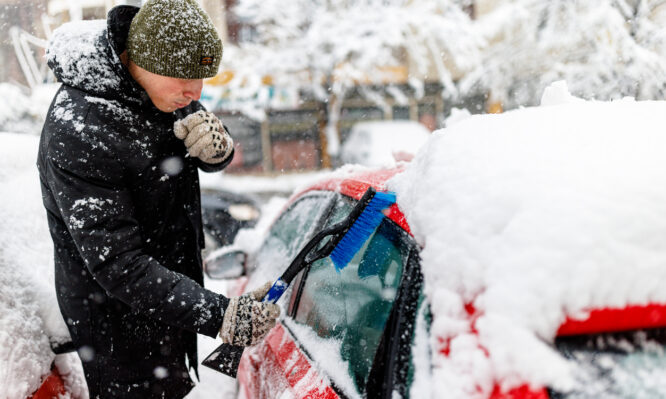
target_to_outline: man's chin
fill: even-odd
[[[155,105],[156,108],[160,111],[166,113],[170,113],[175,111],[180,108],[174,104],[170,104],[172,105]]]
[[[190,103],[190,102],[183,103],[177,102],[172,102],[170,103],[154,104],[157,109],[161,111],[166,113],[170,113],[175,111],[179,109],[187,107]]]

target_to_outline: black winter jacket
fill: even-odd
[[[54,245],[56,288],[60,308],[83,361],[91,396],[126,398],[183,397],[192,387],[185,361],[196,369],[196,333],[216,337],[228,299],[202,287],[201,249],[203,245],[198,169],[215,172],[227,165],[208,165],[195,158],[187,157],[183,142],[175,137],[172,127],[175,121],[203,107],[196,102],[174,113],[161,113],[152,103],[145,92],[131,77],[118,58],[124,49],[130,23],[138,8],[121,6],[110,11],[107,21],[86,21],[63,27],[55,33],[47,53],[48,63],[62,84],[52,103],[42,132],[38,161],[44,204]]]

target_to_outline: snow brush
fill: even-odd
[[[370,186],[344,220],[317,233],[299,252],[282,275],[276,281],[261,302],[275,303],[281,297],[298,273],[316,261],[329,256],[338,272],[346,267],[355,255],[374,232],[381,222],[384,216],[382,211],[396,202],[396,195],[391,192],[378,192]],[[222,344],[203,361],[203,365],[235,378],[244,347],[227,344]],[[330,239],[322,245],[326,238]]]

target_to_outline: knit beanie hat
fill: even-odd
[[[200,79],[213,77],[217,74],[222,54],[222,43],[210,18],[194,0],[148,0],[141,8],[132,20],[127,41],[128,58],[145,70],[160,75],[184,79]]]

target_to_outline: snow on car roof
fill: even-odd
[[[497,382],[505,389],[522,385],[551,386],[565,391],[572,386],[574,366],[549,346],[566,317],[584,318],[591,309],[666,303],[666,251],[662,249],[666,231],[666,102],[642,102],[626,99],[609,102],[584,101],[571,96],[562,82],[548,88],[539,107],[525,108],[498,115],[476,115],[434,133],[405,171],[389,181],[388,187],[397,192],[399,205],[418,241],[423,245],[422,260],[426,293],[433,311],[433,371],[431,392],[449,392],[451,397],[488,397]],[[476,309],[475,322],[470,322],[470,308]]]

